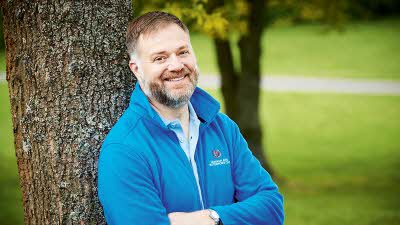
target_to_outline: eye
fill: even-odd
[[[155,57],[153,61],[159,63],[161,63],[165,61],[166,59],[166,57],[164,56],[158,56],[156,57]]]
[[[184,51],[179,52],[179,55],[184,56],[189,55],[190,52],[188,50],[184,50]]]

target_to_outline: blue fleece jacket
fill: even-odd
[[[190,212],[202,209],[199,193],[195,178],[190,164],[180,145],[175,133],[167,128],[150,104],[138,84],[131,95],[131,101],[129,107],[111,130],[103,144],[100,155],[98,167],[98,193],[108,224],[169,225],[168,213],[175,212]],[[219,112],[220,107],[218,102],[200,88],[196,89],[190,100],[201,122],[199,130],[199,138],[195,154],[204,207],[214,209],[219,215],[224,225],[262,225],[278,225],[283,224],[284,215],[283,210],[283,199],[271,177],[261,166],[259,162],[252,154],[237,125],[225,115]]]

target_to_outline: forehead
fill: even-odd
[[[139,54],[144,56],[153,54],[159,52],[168,52],[173,51],[184,46],[190,46],[190,39],[189,34],[185,32],[182,28],[175,24],[169,24],[164,27],[152,32],[145,34],[140,35],[137,45],[137,50]]]

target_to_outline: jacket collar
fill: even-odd
[[[196,87],[194,92],[190,100],[191,103],[200,121],[206,125],[208,125],[215,117],[220,109],[220,104],[210,95],[200,88]],[[148,117],[163,127],[165,126],[159,115],[157,113],[152,107],[147,97],[142,90],[138,82],[137,82],[131,96],[129,107],[129,109],[134,111],[142,116]]]

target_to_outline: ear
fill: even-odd
[[[140,64],[139,66],[139,60],[136,58],[131,58],[129,62],[129,66],[130,70],[134,73],[135,77],[141,86],[142,86],[143,81],[143,77],[142,77],[143,75],[140,68],[139,69]]]
[[[137,59],[131,59],[129,62],[129,66],[131,71],[137,76],[138,76],[139,71],[139,67]]]

